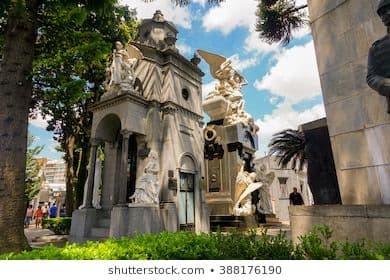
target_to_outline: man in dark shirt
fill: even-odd
[[[297,192],[297,188],[295,186],[293,189],[293,192],[289,194],[290,205],[302,205],[304,204],[303,199],[300,193]]]

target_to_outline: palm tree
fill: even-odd
[[[301,10],[307,7],[307,5],[296,6],[295,0],[262,0],[258,5],[256,13],[257,18],[256,27],[256,31],[260,32],[260,37],[264,40],[269,43],[281,42],[284,47],[291,41],[292,35],[292,31],[303,26],[303,25],[307,24],[306,13]]]
[[[272,139],[268,146],[270,150],[269,154],[271,155],[275,154],[279,157],[278,161],[278,165],[284,168],[291,162],[291,168],[297,170],[301,171],[306,161],[305,147],[306,145],[304,134],[301,130],[286,129],[278,133],[274,134]]]

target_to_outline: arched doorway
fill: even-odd
[[[196,175],[196,170],[194,162],[190,156],[184,156],[181,161],[181,165],[179,173],[180,183],[179,181],[178,202],[178,212],[179,224],[180,230],[195,231],[195,191],[196,183],[195,179]]]

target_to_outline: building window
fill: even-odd
[[[183,90],[182,88],[182,97],[186,100],[188,100],[190,94],[189,93],[188,89],[184,88]]]
[[[286,177],[278,177],[278,179],[280,187],[280,198],[286,198],[288,197],[287,182],[288,178]]]

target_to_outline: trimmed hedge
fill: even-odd
[[[221,233],[199,234],[184,232],[152,234],[139,235],[133,238],[110,239],[104,242],[94,242],[90,241],[83,244],[67,244],[62,249],[51,245],[43,248],[16,254],[1,255],[0,259],[25,260],[36,259],[53,260],[95,260],[99,259],[108,260],[173,260],[177,259],[184,260],[207,260],[243,259],[248,260],[256,259],[260,260],[317,259],[390,259],[390,244],[374,243],[361,241],[357,242],[330,242],[331,232],[327,227],[317,227],[309,234],[301,237],[301,243],[296,246],[290,241],[282,233],[276,236],[267,236],[265,232],[258,236],[254,231],[248,234],[237,232],[229,234]]]
[[[69,217],[65,217],[61,218],[57,218],[43,219],[42,223],[42,227],[46,229],[52,230],[55,234],[62,235],[67,235],[70,233],[71,223],[71,218]]]

